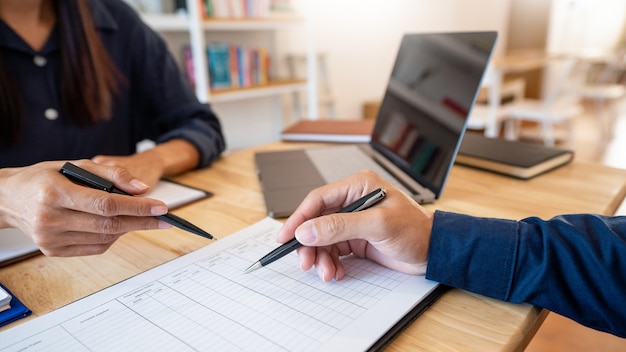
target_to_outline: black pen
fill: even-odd
[[[302,246],[296,238],[294,238],[283,244],[272,251],[246,269],[243,273],[248,273],[267,265],[281,258]],[[337,213],[344,213],[360,211],[370,207],[385,197],[387,191],[383,188],[379,188],[338,211]]]
[[[67,161],[60,170],[60,172],[71,180],[82,185],[112,193],[132,196],[132,195],[117,188],[116,188],[112,182],[105,179],[79,167]],[[167,213],[167,214],[156,216],[155,217],[168,223],[174,226],[200,236],[210,239],[214,238],[212,235],[193,224],[171,213]]]

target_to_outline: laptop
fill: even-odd
[[[497,33],[493,31],[463,32],[408,34],[403,37],[369,143],[361,144],[307,148],[294,150],[259,152],[255,154],[255,162],[263,193],[268,215],[275,218],[287,217],[293,212],[310,190],[320,186],[349,176],[363,169],[370,169],[404,191],[421,204],[433,202],[440,197],[465,131],[467,121],[480,87],[481,81],[497,39]]]

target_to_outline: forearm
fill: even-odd
[[[545,308],[573,319],[584,325],[626,338],[626,306],[615,303],[626,301],[626,217],[609,217],[587,214],[557,216],[547,221],[536,218],[530,218],[520,221],[520,242],[518,260],[510,297],[510,301],[517,302],[523,301]]]
[[[626,275],[622,269],[626,266],[626,217],[614,218],[591,215],[574,215],[560,216],[547,221],[536,218],[530,218],[519,221],[473,217],[459,214],[437,212],[433,226],[427,273],[427,278],[456,287],[498,299],[517,303],[525,302],[545,308],[573,319],[587,326],[621,336],[626,336],[626,308],[614,303],[626,300]]]
[[[197,148],[191,143],[184,139],[172,139],[166,142],[158,144],[154,147],[138,154],[138,156],[151,160],[158,165],[160,165],[163,171],[163,176],[172,176],[196,168],[199,163],[200,154]]]
[[[479,218],[466,215],[436,211],[432,229],[426,277],[445,284],[502,300],[508,299],[515,266],[518,241],[518,226],[516,221],[508,220]]]

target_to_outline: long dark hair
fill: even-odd
[[[117,94],[121,75],[110,58],[96,31],[88,1],[84,0],[55,0],[53,5],[56,12],[60,35],[62,63],[60,88],[61,100],[61,110],[74,122],[81,127],[109,119],[115,94]],[[2,56],[0,52],[0,144],[7,145],[13,144],[17,141],[22,125],[23,108],[21,104],[21,100],[6,66],[2,63]]]

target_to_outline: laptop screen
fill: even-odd
[[[497,32],[465,32],[459,33],[409,34],[403,37],[393,70],[378,115],[371,142],[373,148],[384,155],[398,167],[435,193],[439,197],[463,136],[468,116],[475,101],[483,74],[488,62],[497,37]]]

